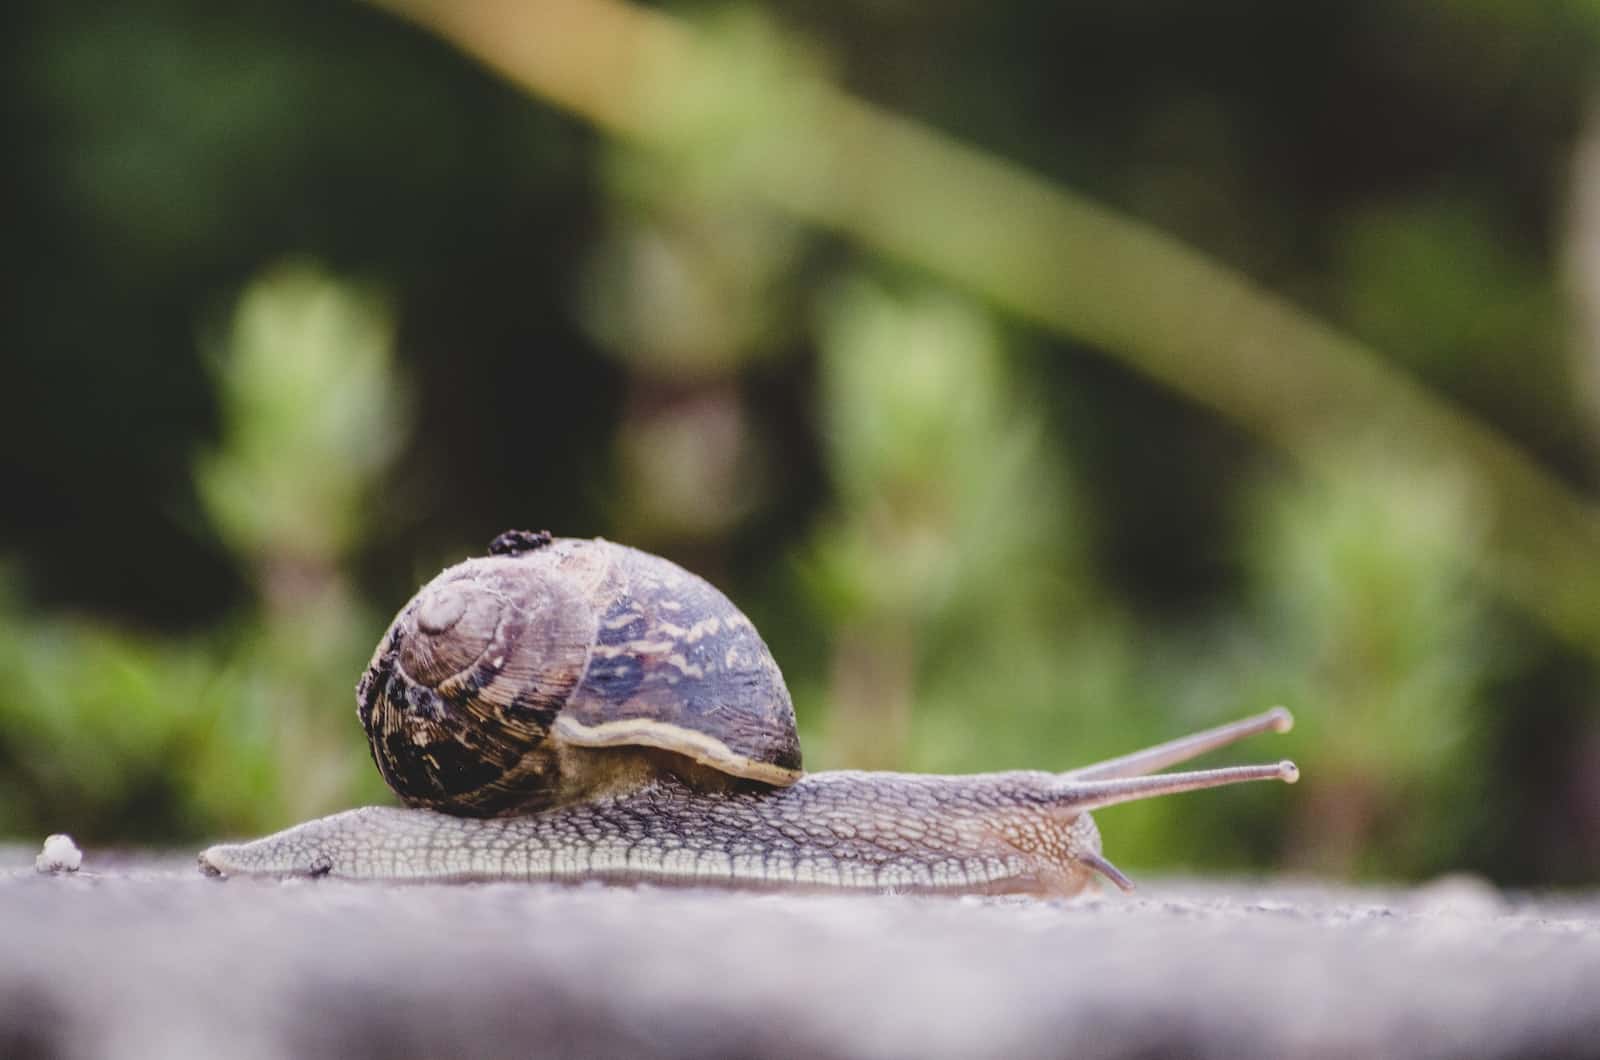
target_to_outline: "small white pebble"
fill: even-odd
[[[36,856],[35,865],[37,873],[77,872],[82,863],[82,853],[68,834],[52,834],[45,839],[41,853]]]

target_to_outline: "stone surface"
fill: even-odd
[[[1337,889],[1290,883],[1146,881],[1139,892],[1063,903],[1003,900],[757,895],[681,890],[499,885],[399,886],[202,879],[189,857],[109,860],[90,848],[77,875],[38,876],[29,847],[0,848],[0,1057],[609,1055],[859,1057],[1076,1056],[1466,1057],[1600,1054],[1600,896],[1506,898],[1480,882],[1459,879],[1409,891]]]

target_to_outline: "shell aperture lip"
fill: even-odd
[[[554,730],[568,743],[583,747],[652,747],[677,753],[729,775],[780,787],[794,784],[803,774],[802,770],[760,760],[738,753],[713,736],[698,730],[647,718],[626,718],[587,727],[567,714],[555,719]]]

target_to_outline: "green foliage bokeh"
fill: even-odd
[[[1343,875],[1411,876],[1468,868],[1511,883],[1593,881],[1600,872],[1600,673],[1487,590],[1480,484],[1412,465],[1378,437],[1344,437],[1314,482],[1210,413],[1093,351],[1006,320],[979,299],[733,197],[696,143],[731,139],[749,114],[784,111],[775,28],[807,45],[788,60],[1168,231],[1390,354],[1399,369],[1525,447],[1568,482],[1593,494],[1596,412],[1580,383],[1600,353],[1573,313],[1570,167],[1600,60],[1600,10],[1581,4],[1075,5],[730,4],[708,20],[741,54],[727,122],[693,128],[671,158],[615,144],[497,81],[443,44],[362,5],[211,6],[170,0],[92,11],[24,3],[4,44],[9,99],[0,126],[15,169],[4,253],[15,309],[0,320],[9,403],[0,438],[0,836],[69,830],[84,840],[166,842],[265,829],[383,795],[354,720],[352,687],[388,617],[423,579],[512,525],[611,536],[670,555],[725,587],[768,637],[797,697],[808,765],[926,769],[1067,768],[1283,702],[1298,713],[1295,735],[1239,754],[1301,761],[1300,789],[1248,788],[1111,810],[1103,824],[1118,863],[1179,869],[1285,867]]]

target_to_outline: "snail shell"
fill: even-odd
[[[750,621],[726,597],[702,579],[659,557],[603,540],[558,539],[519,530],[496,538],[489,555],[450,567],[421,589],[394,619],[357,687],[358,712],[382,777],[407,804],[467,816],[487,817],[529,812],[585,798],[596,789],[595,750],[606,748],[658,749],[733,779],[787,787],[802,775],[792,701],[770,652]]]

